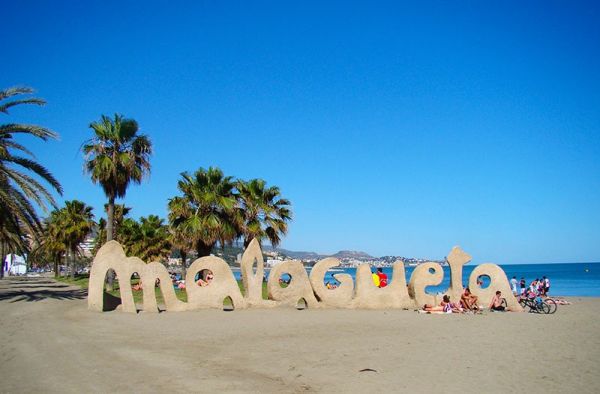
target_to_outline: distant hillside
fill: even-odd
[[[422,261],[419,259],[409,258],[398,256],[392,256],[374,257],[363,251],[357,251],[343,250],[331,255],[327,255],[309,251],[293,251],[279,248],[274,249],[268,244],[263,246],[263,251],[267,253],[270,252],[277,252],[281,257],[307,261],[317,261],[329,257],[334,257],[342,260],[346,259],[367,261],[372,260],[381,260],[385,262],[392,263],[397,260],[401,260],[409,263]],[[224,248],[215,248],[213,251],[214,254],[223,258],[230,264],[235,265],[237,255],[243,253],[242,245],[236,244],[233,246],[227,246]],[[436,261],[429,259],[427,261]],[[265,259],[269,258],[267,255]],[[445,262],[443,260],[439,262]]]
[[[306,260],[319,260],[328,257],[314,252],[298,251],[292,251],[284,249],[279,249],[279,248],[275,250],[280,253],[293,259]]]
[[[323,259],[327,257],[334,257],[340,259],[361,259],[365,260],[374,259],[373,257],[366,253],[361,251],[353,251],[343,250],[336,253],[332,255],[328,255],[320,254],[315,252],[299,251],[292,251],[284,249],[276,249],[276,251],[284,255],[294,259],[307,260],[318,260]],[[268,246],[264,250],[271,250]]]
[[[366,253],[361,251],[354,251],[342,250],[331,256],[340,259],[360,259],[365,260],[374,259],[373,257]]]

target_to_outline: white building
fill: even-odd
[[[91,235],[90,235],[83,241],[85,242],[80,243],[79,246],[81,249],[85,257],[92,257],[92,251],[95,245],[95,237]]]
[[[24,257],[13,254],[6,255],[4,268],[5,270],[5,274],[16,275],[25,275],[27,270],[26,262]]]
[[[266,266],[271,267],[275,266],[275,265],[279,264],[284,260],[276,259],[267,259],[265,263]]]

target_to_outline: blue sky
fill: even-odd
[[[246,179],[259,177],[278,187],[293,202],[294,219],[283,248],[333,253],[341,249],[363,250],[371,254],[441,258],[455,245],[461,245],[477,262],[516,263],[600,261],[600,7],[595,2],[521,2],[496,4],[445,2],[284,3],[280,2],[91,2],[7,1],[2,4],[4,35],[0,65],[0,87],[31,85],[49,104],[43,108],[17,108],[0,122],[37,122],[60,133],[61,141],[42,144],[26,139],[39,160],[57,176],[65,188],[64,198],[85,200],[100,215],[105,196],[82,171],[81,143],[92,135],[87,125],[104,114],[120,113],[136,119],[155,144],[151,179],[129,190],[124,202],[133,208],[133,215],[166,214],[166,201],[177,194],[176,184],[181,172],[218,165],[226,174]]]

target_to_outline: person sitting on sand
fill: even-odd
[[[489,306],[489,309],[493,311],[503,311],[508,310],[503,304],[503,299],[501,296],[501,291],[496,291],[495,296],[493,297],[491,302]]]
[[[372,279],[376,287],[380,287],[380,281],[379,277],[376,273],[372,273]]]
[[[462,307],[466,310],[472,311],[477,310],[479,309],[478,302],[478,297],[472,294],[469,287],[466,287],[461,297],[461,301]]]
[[[208,270],[203,270],[203,274],[197,282],[198,285],[202,287],[208,286],[210,284],[214,277],[212,271]]]
[[[377,271],[376,275],[378,276],[379,280],[379,287],[382,288],[387,286],[388,278],[387,274],[384,273],[381,267],[379,267],[378,269],[377,267]]]

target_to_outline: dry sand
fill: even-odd
[[[571,298],[572,306],[560,306],[555,316],[524,313],[489,313],[482,315],[422,315],[413,311],[313,310],[277,309],[273,310],[209,311],[133,315],[120,312],[96,313],[87,311],[84,291],[43,278],[23,280],[6,279],[0,282],[0,325],[1,339],[0,392],[355,392],[478,393],[483,392],[600,393],[600,298]]]

